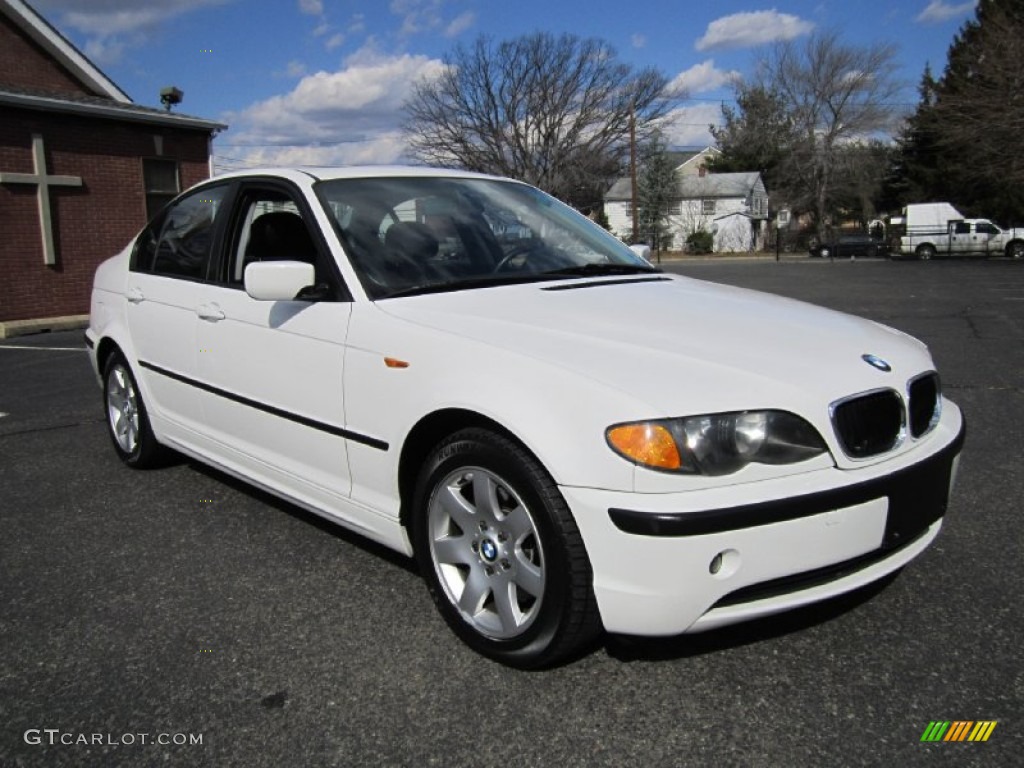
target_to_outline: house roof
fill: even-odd
[[[721,154],[721,151],[714,147],[709,146],[699,150],[685,151],[671,151],[666,153],[669,157],[673,164],[673,166],[677,171],[697,158],[706,155],[710,155]]]
[[[758,185],[763,186],[759,172],[743,172],[739,173],[709,173],[703,176],[695,175],[679,176],[677,180],[678,199],[684,199],[746,198]],[[626,177],[617,180],[604,197],[607,202],[632,200],[632,181]]]
[[[226,124],[191,116],[138,105],[92,62],[24,0],[0,0],[0,12],[6,17],[28,38],[34,42],[63,67],[92,95],[56,93],[9,84],[0,84],[0,104],[37,110],[77,114],[95,117],[149,123],[218,132],[227,128]]]
[[[54,27],[23,0],[0,0],[0,12],[7,16],[23,33],[41,47],[64,67],[89,90],[100,96],[124,103],[132,103],[131,98],[123,91]]]

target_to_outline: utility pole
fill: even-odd
[[[637,190],[636,135],[636,117],[635,102],[631,105],[630,120],[630,165],[632,232],[632,244],[639,242],[639,232]]]

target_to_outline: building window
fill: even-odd
[[[716,210],[715,199],[705,199],[701,201],[702,205],[702,211],[701,211],[703,215],[714,215]]]
[[[668,203],[666,211],[667,215],[675,215],[677,216],[682,214],[682,201],[672,201]]]
[[[180,192],[178,165],[176,160],[160,159],[143,159],[144,184],[145,188],[147,220],[151,220],[160,210]]]

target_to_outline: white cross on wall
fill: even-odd
[[[50,186],[65,186],[78,187],[82,186],[82,177],[63,175],[47,175],[43,139],[41,135],[32,134],[32,147],[34,172],[30,174],[22,173],[0,172],[0,183],[23,184],[37,184],[37,200],[45,265],[54,265],[56,261],[49,192]]]

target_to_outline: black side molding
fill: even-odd
[[[232,401],[293,422],[384,451],[388,450],[389,444],[385,441],[287,411],[187,377],[140,360],[138,365],[148,370],[174,380]]]

